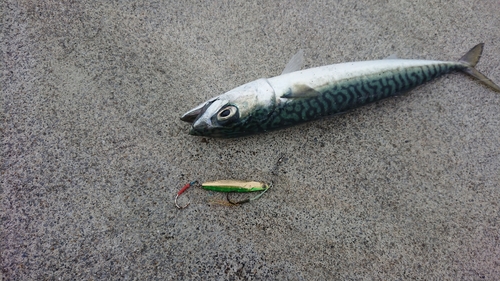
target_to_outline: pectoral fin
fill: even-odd
[[[288,92],[281,96],[283,98],[310,98],[319,96],[320,94],[318,91],[304,84],[298,84],[300,85],[296,85],[292,86]]]

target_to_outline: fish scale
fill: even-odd
[[[428,60],[412,60],[392,59],[344,63],[300,70],[300,52],[294,56],[281,75],[266,79],[259,79],[236,88],[197,106],[183,115],[180,119],[193,124],[189,134],[201,136],[224,137],[236,137],[278,129],[313,120],[330,115],[339,114],[358,107],[403,93],[440,76],[455,71],[461,71],[474,77],[494,90],[500,92],[500,87],[474,68],[481,56],[484,44],[477,44],[457,62]]]

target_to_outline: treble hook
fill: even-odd
[[[229,199],[229,194],[231,193],[227,193],[226,198],[229,203],[235,205],[237,205],[250,202],[258,199],[273,186],[273,185],[272,181],[267,188],[260,193],[260,194],[253,198],[249,198],[241,201],[234,202]]]
[[[180,209],[186,208],[190,203],[189,201],[185,206],[179,206],[177,202],[178,197],[188,189],[188,188],[197,183],[197,181],[193,181],[189,183],[188,183],[181,188],[177,194],[174,201],[177,208]]]

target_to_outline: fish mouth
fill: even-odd
[[[194,108],[188,111],[180,117],[180,120],[186,122],[191,123],[195,123],[198,118],[203,115],[208,108],[213,102],[217,100],[217,98],[213,98],[213,99],[201,104]]]
[[[205,103],[201,104],[185,113],[181,118],[181,120],[186,122],[191,123],[191,128],[188,134],[195,136],[207,136],[211,134],[211,129],[213,128],[212,123],[209,116],[204,116],[209,107],[219,98],[215,98],[210,100]]]
[[[196,120],[200,113],[199,111],[191,111],[187,112],[183,115],[180,118],[180,120],[185,122],[192,123]]]
[[[189,132],[190,135],[195,136],[206,136],[204,137],[216,135],[218,134],[209,128],[211,127],[204,125],[197,124],[193,124],[190,129]]]
[[[180,119],[181,120],[185,122],[192,123],[194,123],[198,118],[204,111],[202,110],[205,108],[201,107],[197,107],[190,110],[181,116]],[[206,111],[206,108],[205,109]]]
[[[238,136],[240,135],[234,134],[230,133],[232,132],[221,131],[217,129],[213,129],[199,128],[192,127],[189,132],[190,135],[195,136],[204,137],[225,138],[233,138]]]
[[[204,135],[203,132],[202,132],[198,130],[193,127],[189,130],[189,134],[195,136],[202,136]]]

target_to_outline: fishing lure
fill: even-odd
[[[268,185],[262,182],[250,181],[228,180],[220,180],[218,181],[206,182],[201,185],[203,189],[208,190],[227,193],[227,199],[230,203],[234,205],[246,203],[257,199],[261,197],[273,184]],[[255,197],[246,199],[241,201],[233,202],[229,199],[229,193],[232,192],[245,193],[250,192],[254,192],[257,191],[263,191]],[[175,204],[178,209],[182,209],[187,207],[191,203],[188,203],[184,206],[179,206],[177,202],[178,197],[190,187],[196,183],[196,181],[187,184],[180,189],[175,198]]]
[[[246,203],[257,199],[261,197],[272,185],[268,185],[264,183],[260,182],[252,181],[226,180],[218,180],[220,181],[207,182],[202,184],[203,189],[221,192],[228,192],[227,199],[230,203],[235,205],[240,204]],[[256,191],[263,191],[255,197],[236,202],[232,202],[229,198],[229,192],[236,192],[240,193],[253,192]]]
[[[300,70],[303,60],[302,52],[297,53],[287,65],[282,75],[266,79],[259,79],[236,88],[226,93],[211,99],[186,112],[180,119],[192,124],[190,135],[217,137],[237,137],[285,127],[339,113],[407,91],[442,75],[455,71],[460,71],[475,77],[494,90],[500,92],[500,87],[474,68],[481,56],[485,44],[481,43],[474,47],[457,62],[443,61],[390,59],[344,63]]]

